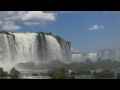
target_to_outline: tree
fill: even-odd
[[[71,75],[75,76],[76,74],[75,70],[73,71],[71,71],[70,74]]]
[[[80,69],[79,67],[76,71],[76,74],[79,75],[86,75],[91,74],[91,71],[82,67]]]
[[[97,61],[100,62],[102,61],[101,57],[99,57]]]
[[[4,76],[4,72],[3,68],[0,68],[0,77],[3,77]]]
[[[117,74],[117,79],[120,79],[120,73]]]
[[[49,35],[52,35],[52,32],[49,32]]]
[[[93,62],[88,58],[85,60],[85,63],[90,64]]]
[[[53,79],[67,79],[68,77],[68,71],[67,71],[63,68],[59,69],[55,69],[49,76]]]
[[[97,71],[93,72],[93,78],[97,78],[100,79],[103,78],[101,79],[110,78],[114,78],[115,76],[114,72],[109,70],[102,70],[104,71],[96,72]]]
[[[7,72],[4,72],[4,76],[7,77],[5,76],[9,76]]]
[[[11,78],[12,79],[19,79],[20,77],[20,72],[13,67],[10,72],[11,76],[10,74]]]
[[[4,79],[8,76],[9,76],[7,72],[4,72],[3,68],[0,68],[0,79]]]
[[[33,73],[32,76],[39,76],[39,74],[35,73]]]

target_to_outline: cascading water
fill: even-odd
[[[116,50],[110,50],[106,49],[108,50],[103,50],[98,52],[97,55],[97,59],[100,58],[103,60],[109,60],[107,59],[116,60],[117,62],[116,55],[117,55]]]
[[[48,62],[52,60],[59,60],[63,62],[67,62],[71,60],[71,55],[70,46],[66,41],[62,40],[62,39],[58,41],[58,39],[51,35],[48,35],[40,33],[0,33],[0,67],[2,67],[7,70],[7,69],[11,69],[14,66],[19,63],[25,63],[29,62],[40,63],[44,63]]]
[[[75,54],[72,54],[73,62],[85,62],[88,57],[91,61],[96,61],[97,59],[97,53],[79,53]]]
[[[107,49],[106,50],[102,50],[97,52],[98,53],[85,53],[89,55],[84,55],[83,53],[79,53],[75,54],[77,53],[73,54],[72,53],[72,58],[73,62],[86,62],[84,61],[88,58],[92,61],[97,61],[98,59],[105,60],[109,60],[116,61],[120,62],[120,49],[111,50]]]
[[[17,63],[21,63],[19,62],[23,63],[30,62],[34,62],[38,60],[37,56],[37,52],[36,52],[38,45],[38,43],[36,39],[37,35],[37,33],[14,33],[15,37],[15,41],[16,45],[15,43],[16,50],[16,54],[15,58],[16,56],[15,60],[17,60]]]
[[[15,45],[14,35],[6,34],[3,33],[2,35],[0,32],[0,67],[4,67],[6,69],[10,69],[8,68],[14,65],[12,63],[14,62],[15,50],[14,44]]]
[[[78,53],[80,54],[72,54],[72,58],[73,62],[84,62],[85,60],[82,55],[83,54]]]
[[[60,45],[57,41],[53,36],[45,35],[47,42],[48,58],[52,59],[50,60],[55,60],[59,59],[63,60],[63,57]]]
[[[87,58],[88,58],[92,61],[96,61],[97,59],[97,53],[89,53]]]
[[[68,63],[69,62],[71,57],[70,52],[70,48],[69,48],[67,43],[65,43],[62,39],[61,42],[57,42],[59,41],[54,37],[49,35],[45,35],[46,40],[47,44],[47,50],[48,54],[47,58],[49,58],[46,60],[51,60],[49,59],[54,60],[62,60],[62,62]]]

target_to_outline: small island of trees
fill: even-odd
[[[20,72],[16,69],[13,67],[10,72],[10,74],[9,74],[2,69],[4,68],[0,68],[0,79],[20,79]]]

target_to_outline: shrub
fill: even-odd
[[[108,78],[114,78],[115,76],[114,72],[109,70],[102,70],[104,71],[96,72],[97,71],[93,72],[93,78],[103,79]]]
[[[11,79],[19,79],[20,77],[20,72],[13,67],[10,72]]]
[[[68,71],[67,71],[63,68],[61,69],[55,69],[49,76],[53,79],[67,79],[68,77]]]
[[[117,79],[120,79],[120,73],[117,74]]]
[[[3,68],[0,68],[0,77],[3,77],[4,76],[4,72]]]

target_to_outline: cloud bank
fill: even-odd
[[[36,11],[0,11],[0,29],[3,30],[17,30],[23,28],[20,26],[15,24],[15,22],[21,22],[25,24],[26,25],[37,25],[46,23],[55,21],[56,20],[56,16],[55,13],[51,12]]]
[[[14,30],[21,29],[21,27],[17,25],[13,22],[9,21],[4,22],[0,21],[0,30]]]

